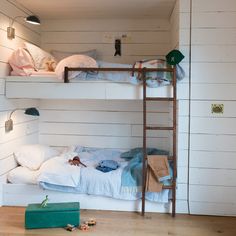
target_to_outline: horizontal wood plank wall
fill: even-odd
[[[193,0],[192,37],[192,89],[191,112],[191,128],[190,183],[190,209],[192,214],[236,215],[235,205],[236,203],[235,195],[236,187],[236,151],[235,144],[236,138],[235,121],[236,123],[235,105],[236,101],[235,96],[235,75],[236,59],[235,55],[236,43],[235,39],[236,31],[236,2],[233,0]],[[224,104],[224,114],[211,113],[211,104]]]
[[[97,49],[98,59],[101,60],[112,62],[133,64],[136,60],[139,60],[153,58],[163,58],[170,49],[170,24],[168,20],[150,19],[146,20],[142,19],[81,19],[77,20],[47,20],[43,22],[42,29],[42,47],[48,50],[54,50],[74,52],[81,52],[92,49]],[[114,57],[115,50],[114,45],[115,38],[120,38],[122,42],[121,49],[122,57],[118,56]]]
[[[81,145],[109,148],[117,148],[126,149],[138,146],[142,146],[142,101],[123,101],[87,100],[71,100],[65,101],[60,100],[56,101],[50,100],[42,100],[40,103],[40,109],[41,113],[40,120],[40,138],[41,142],[48,143],[55,146],[63,146],[80,144]],[[168,102],[158,103],[157,107],[151,103],[149,110],[151,111],[148,120],[150,124],[160,124],[164,125],[168,124],[169,119],[168,108]],[[164,132],[161,132],[157,134],[150,133],[150,145],[169,150],[168,133]]]
[[[12,110],[16,108],[23,108],[33,106],[37,106],[38,102],[35,100],[17,99],[11,100],[5,98],[5,81],[4,77],[9,74],[10,68],[8,62],[9,57],[14,50],[21,46],[23,41],[27,41],[35,44],[40,45],[40,28],[26,24],[19,17],[19,21],[15,21],[13,26],[16,32],[16,37],[12,40],[7,39],[7,28],[11,20],[16,16],[24,16],[30,12],[12,2],[5,0],[0,0],[0,36],[1,40],[0,45],[0,184],[6,181],[6,173],[17,165],[13,157],[13,152],[21,145],[28,143],[38,143],[38,120],[29,116],[25,116],[22,111],[15,112],[12,117],[14,122],[14,130],[9,133],[5,133],[5,129],[4,124]],[[2,203],[0,199],[0,206]],[[0,195],[2,195],[1,190]]]

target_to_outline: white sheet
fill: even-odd
[[[116,150],[111,150],[99,149],[92,151],[90,150],[82,152],[79,152],[80,160],[88,167],[82,167],[74,166],[75,170],[72,174],[72,172],[68,167],[67,169],[68,163],[65,162],[69,159],[68,158],[60,157],[53,158],[45,162],[43,166],[47,167],[47,171],[45,174],[43,169],[41,169],[41,173],[38,180],[43,188],[51,190],[55,190],[65,192],[79,193],[103,196],[115,198],[117,199],[132,200],[141,199],[141,192],[131,191],[127,191],[127,188],[123,188],[121,185],[121,177],[123,169],[128,163],[119,157],[122,151]],[[105,160],[107,159],[111,159],[119,162],[120,167],[116,170],[104,173],[96,169],[95,168],[101,160]],[[168,199],[169,190],[164,190],[159,193],[146,193],[146,199],[151,201],[167,203]],[[75,180],[70,185],[71,179]],[[72,177],[74,172],[77,175]],[[77,174],[80,173],[80,176]]]
[[[40,169],[40,174],[38,178],[38,181],[45,182],[52,184],[63,186],[75,187],[79,185],[80,181],[80,167],[72,165],[71,166],[68,162],[69,159],[73,159],[73,157],[77,155],[77,153],[71,152],[70,153],[66,153],[60,156],[55,157],[43,163]]]

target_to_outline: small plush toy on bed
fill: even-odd
[[[86,165],[81,162],[79,156],[75,156],[73,159],[69,159],[68,162],[72,165],[76,165],[77,166],[81,165],[85,167],[88,167]]]

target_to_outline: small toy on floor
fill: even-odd
[[[76,228],[74,225],[68,224],[67,225],[65,228],[67,231],[74,231]]]
[[[88,231],[90,227],[85,223],[83,224],[81,224],[78,228],[83,231]]]
[[[40,206],[43,208],[45,208],[47,206],[49,199],[48,200],[48,195],[46,195],[46,197],[42,202]]]
[[[91,218],[87,221],[85,221],[85,224],[89,225],[87,226],[92,226],[96,225],[96,220],[92,218]]]

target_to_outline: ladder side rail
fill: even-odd
[[[177,129],[176,131],[177,125],[177,88],[176,83],[177,85],[176,74],[176,68],[175,66],[172,74],[173,78],[172,80],[173,90],[173,130],[173,136],[172,134],[173,142],[173,174],[172,193],[172,215],[174,218],[176,211],[176,186],[177,168],[177,138],[176,140],[177,134]]]
[[[142,71],[143,90],[143,150],[142,175],[142,216],[146,215],[145,214],[145,202],[146,184],[146,179],[147,157],[147,152],[146,147],[147,149],[146,128],[147,119],[146,96],[146,68],[143,68]]]

